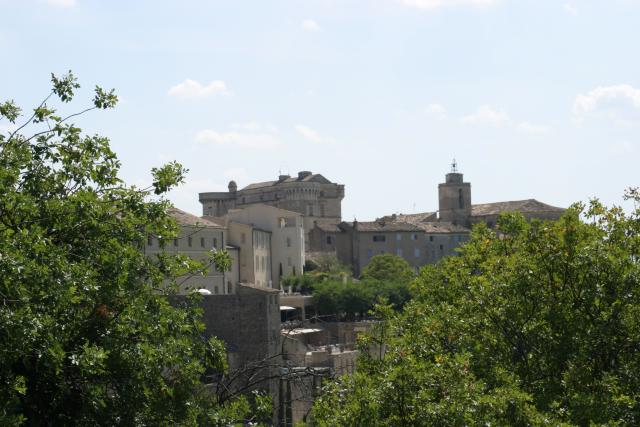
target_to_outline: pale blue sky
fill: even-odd
[[[189,168],[188,183],[170,196],[178,207],[200,214],[197,192],[224,190],[232,177],[242,187],[252,182],[274,179],[280,172],[314,171],[346,186],[343,218],[365,220],[396,212],[428,211],[437,209],[437,187],[455,156],[466,179],[471,182],[473,203],[533,198],[559,206],[596,196],[608,203],[620,203],[624,188],[640,184],[640,0],[326,0],[194,1],[0,0],[0,99],[14,98],[21,106],[33,106],[48,90],[49,73],[72,69],[88,91],[95,84],[115,88],[123,100],[115,111],[91,114],[78,122],[85,130],[109,136],[123,164],[123,176],[129,183],[148,183],[150,168],[175,159]]]

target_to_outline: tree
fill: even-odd
[[[112,108],[118,102],[115,93],[96,86],[92,105],[81,112],[63,116],[47,103],[56,98],[67,105],[80,85],[71,73],[59,78],[52,75],[53,90],[22,124],[15,125],[22,112],[12,100],[0,104],[0,119],[13,123],[16,129],[0,136],[0,425],[31,424],[147,425],[222,422],[240,418],[239,405],[220,408],[199,381],[206,368],[225,371],[224,345],[219,341],[202,339],[203,328],[194,295],[182,308],[170,305],[167,297],[177,292],[176,277],[201,270],[202,265],[186,258],[161,255],[156,259],[146,258],[141,249],[150,233],[166,242],[178,234],[176,224],[167,214],[168,202],[161,196],[183,180],[185,169],[175,162],[152,170],[153,184],[144,190],[128,186],[118,176],[120,164],[105,137],[85,135],[69,120],[90,110]],[[228,269],[228,256],[221,251],[213,257],[218,269]],[[35,127],[30,136],[24,132]]]
[[[556,223],[535,221],[528,223],[518,214],[504,215],[494,231],[481,224],[474,229],[471,240],[461,251],[460,256],[447,258],[438,265],[424,268],[414,284],[414,298],[400,314],[384,310],[373,333],[361,342],[363,353],[359,361],[357,375],[330,384],[314,409],[315,423],[319,425],[354,425],[354,420],[370,420],[369,425],[600,425],[637,425],[640,421],[640,272],[640,209],[628,214],[618,207],[607,209],[595,200],[588,205],[576,204]],[[626,196],[640,202],[637,190],[631,190]]]
[[[415,277],[415,273],[409,264],[404,258],[390,254],[382,254],[373,256],[369,263],[364,269],[361,275],[361,280],[372,279],[382,281],[408,283]]]

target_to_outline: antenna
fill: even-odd
[[[451,173],[458,173],[458,169],[456,159],[454,158],[451,165]]]

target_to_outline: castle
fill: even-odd
[[[211,217],[222,217],[233,209],[239,209],[260,204],[270,205],[282,209],[298,213],[303,216],[305,235],[312,229],[315,223],[337,223],[341,221],[341,202],[344,197],[344,185],[333,183],[320,174],[314,174],[309,171],[300,171],[296,178],[289,175],[280,175],[277,180],[255,183],[249,185],[239,190],[235,181],[230,181],[228,185],[228,192],[208,192],[199,194],[199,200],[203,206],[203,215]]]
[[[251,184],[238,191],[235,181],[229,182],[229,192],[208,192],[199,194],[204,217],[222,217],[235,210],[260,205],[268,205],[300,214],[302,218],[304,230],[304,251],[310,258],[316,253],[334,253],[340,261],[352,268],[354,274],[358,275],[375,254],[392,253],[402,257],[416,269],[428,263],[435,263],[444,256],[453,255],[460,244],[468,239],[472,225],[482,221],[490,227],[494,226],[500,214],[507,212],[520,212],[527,220],[536,219],[554,220],[559,218],[565,210],[531,199],[480,204],[472,204],[471,183],[465,182],[454,160],[444,182],[438,185],[438,210],[434,212],[388,215],[369,222],[343,222],[341,216],[341,202],[344,197],[344,185],[333,183],[320,174],[302,171],[295,177],[281,174],[277,180]]]

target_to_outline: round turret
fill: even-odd
[[[229,192],[233,192],[232,193],[237,191],[237,185],[235,181],[231,180],[228,185]]]

